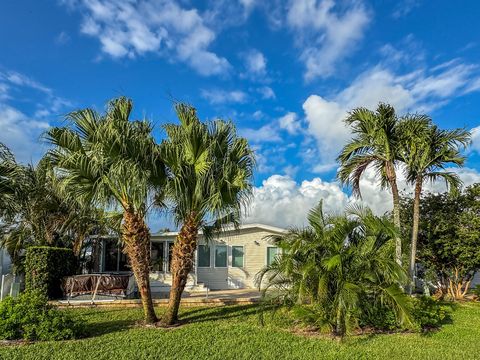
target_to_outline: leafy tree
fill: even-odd
[[[317,207],[313,208],[308,215],[309,226],[304,228],[291,228],[286,234],[271,236],[270,240],[282,248],[282,255],[258,274],[257,283],[264,286],[263,294],[277,294],[274,301],[289,305],[300,304],[302,318],[306,317],[318,327],[325,330],[332,331],[338,336],[343,336],[358,327],[360,317],[371,308],[372,303],[379,307],[384,305],[393,310],[399,323],[410,325],[410,302],[399,286],[406,278],[406,273],[395,259],[395,239],[398,234],[394,225],[386,219],[374,216],[370,210],[361,208],[351,208],[343,216],[330,216],[323,214],[321,202]]]
[[[157,320],[153,306],[149,282],[150,240],[150,232],[145,220],[148,211],[153,202],[149,201],[151,195],[163,186],[165,179],[165,169],[160,157],[160,151],[152,136],[152,126],[147,120],[139,121],[129,121],[133,105],[132,101],[124,97],[110,100],[105,114],[101,115],[89,108],[69,113],[70,126],[53,128],[48,131],[47,139],[56,147],[48,153],[60,173],[63,186],[69,191],[72,197],[84,203],[90,203],[94,205],[120,209],[123,215],[122,232],[123,250],[127,255],[140,291],[146,322],[151,324]]]
[[[424,281],[434,281],[438,297],[448,297],[452,299],[462,299],[465,295],[475,274],[480,268],[480,184],[475,184],[465,189],[462,193],[452,194],[447,193],[437,194],[428,193],[422,196],[420,202],[420,212],[422,216],[419,221],[418,244],[418,250],[417,259],[424,271]],[[414,200],[408,197],[402,197],[402,206],[403,232],[408,233],[412,227],[413,219],[412,212]]]
[[[254,165],[254,157],[246,139],[238,137],[233,123],[219,120],[204,124],[199,120],[195,109],[188,105],[178,103],[175,107],[180,125],[171,124],[164,126],[168,137],[162,144],[162,156],[168,169],[168,180],[166,185],[158,195],[158,202],[170,204],[175,222],[181,227],[173,247],[171,268],[172,282],[168,307],[162,320],[163,324],[172,324],[176,322],[182,293],[185,287],[188,275],[192,269],[197,242],[198,231],[202,229],[204,238],[208,241],[216,231],[229,224],[238,224],[242,208],[250,198],[252,186],[251,182]]]
[[[396,168],[399,164],[398,142],[400,138],[399,121],[394,109],[391,105],[380,103],[375,111],[364,108],[357,108],[351,111],[344,122],[351,128],[354,138],[346,144],[337,159],[341,163],[337,176],[342,183],[352,187],[353,194],[361,197],[360,181],[367,168],[373,168],[379,178],[382,188],[390,188],[393,199],[393,220],[396,227],[400,229],[400,221],[399,194],[397,182]],[[401,264],[402,250],[401,238],[397,237],[395,243],[397,263]]]
[[[15,193],[15,181],[17,177],[18,171],[18,166],[13,155],[9,149],[2,143],[0,143],[0,217],[10,214],[14,212],[15,204],[12,200]]]
[[[119,228],[119,224],[115,214],[106,213],[105,211],[81,204],[74,199],[69,198],[62,188],[51,164],[47,158],[42,159],[37,165],[24,165],[16,163],[12,155],[9,162],[10,175],[8,179],[8,194],[4,194],[3,202],[2,221],[0,225],[0,245],[8,251],[13,261],[15,271],[22,271],[24,250],[31,245],[60,246],[73,248],[76,255],[78,256],[82,247],[84,239],[92,233],[103,234]]]
[[[447,170],[446,166],[462,166],[466,157],[460,154],[460,146],[466,146],[470,140],[470,133],[464,129],[442,130],[432,124],[430,118],[425,115],[410,115],[402,120],[401,128],[402,139],[399,145],[402,160],[405,165],[406,181],[414,185],[413,221],[412,225],[409,270],[410,281],[413,285],[415,274],[415,265],[418,233],[420,213],[420,201],[423,185],[427,182],[434,182],[441,179],[445,181],[451,191],[456,191],[462,182],[456,173]],[[410,293],[413,286],[408,286]]]

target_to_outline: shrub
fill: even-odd
[[[27,249],[25,261],[25,280],[26,290],[39,290],[51,299],[62,297],[61,284],[61,279],[65,276],[73,274],[76,267],[76,259],[71,249],[42,246],[32,246]]]
[[[449,308],[437,300],[432,297],[423,296],[418,298],[414,299],[414,307],[412,315],[414,320],[418,327],[422,330],[427,330],[432,328],[436,328],[440,327],[443,322],[448,319],[449,313]]]
[[[0,338],[7,340],[23,339],[26,340],[63,340],[77,338],[81,336],[84,332],[83,323],[71,316],[68,312],[57,309],[47,304],[47,297],[39,291],[29,291],[23,293],[17,298],[8,297],[0,303]]]
[[[380,303],[374,303],[368,302],[367,298],[364,304],[364,309],[361,315],[360,320],[360,325],[362,328],[366,327],[370,327],[378,330],[391,331],[401,328],[396,315],[392,308]]]

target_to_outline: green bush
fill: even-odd
[[[391,331],[401,328],[395,313],[392,308],[380,303],[372,303],[366,302],[364,306],[364,310],[360,317],[360,325],[362,328],[366,327],[370,327],[378,330]]]
[[[51,299],[59,298],[62,296],[61,285],[61,279],[66,276],[71,275],[75,272],[76,266],[76,259],[71,249],[51,247],[41,246],[32,246],[27,249],[25,261],[25,282],[26,290],[37,290],[42,292]]]
[[[421,330],[427,330],[433,328],[437,328],[441,326],[443,322],[447,320],[449,316],[449,308],[437,300],[432,297],[423,296],[418,298],[414,299],[413,320]]]
[[[57,309],[47,304],[47,297],[40,292],[36,291],[23,292],[17,299],[9,297],[0,302],[0,339],[11,340],[19,339],[30,340],[62,340],[78,338],[84,333],[83,323],[71,316],[68,312]]]

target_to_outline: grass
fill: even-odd
[[[301,336],[285,330],[278,323],[265,326],[260,326],[256,306],[241,306],[183,309],[182,316],[186,323],[180,327],[169,329],[139,327],[136,325],[141,316],[140,309],[82,309],[72,310],[87,322],[91,332],[90,337],[81,340],[58,342],[49,342],[15,346],[0,346],[0,359],[92,359],[96,360],[111,359],[297,359],[409,359],[417,358],[426,359],[475,359],[480,357],[480,304],[469,303],[460,306],[452,315],[452,322],[446,325],[439,331],[427,334],[403,334],[358,336],[347,339],[342,342],[323,338]],[[160,308],[156,311],[160,313],[164,310]]]

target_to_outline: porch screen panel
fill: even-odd
[[[198,267],[210,267],[210,249],[208,246],[204,245],[199,245],[198,248]]]
[[[215,267],[227,267],[227,246],[223,245],[217,245],[215,248]]]

